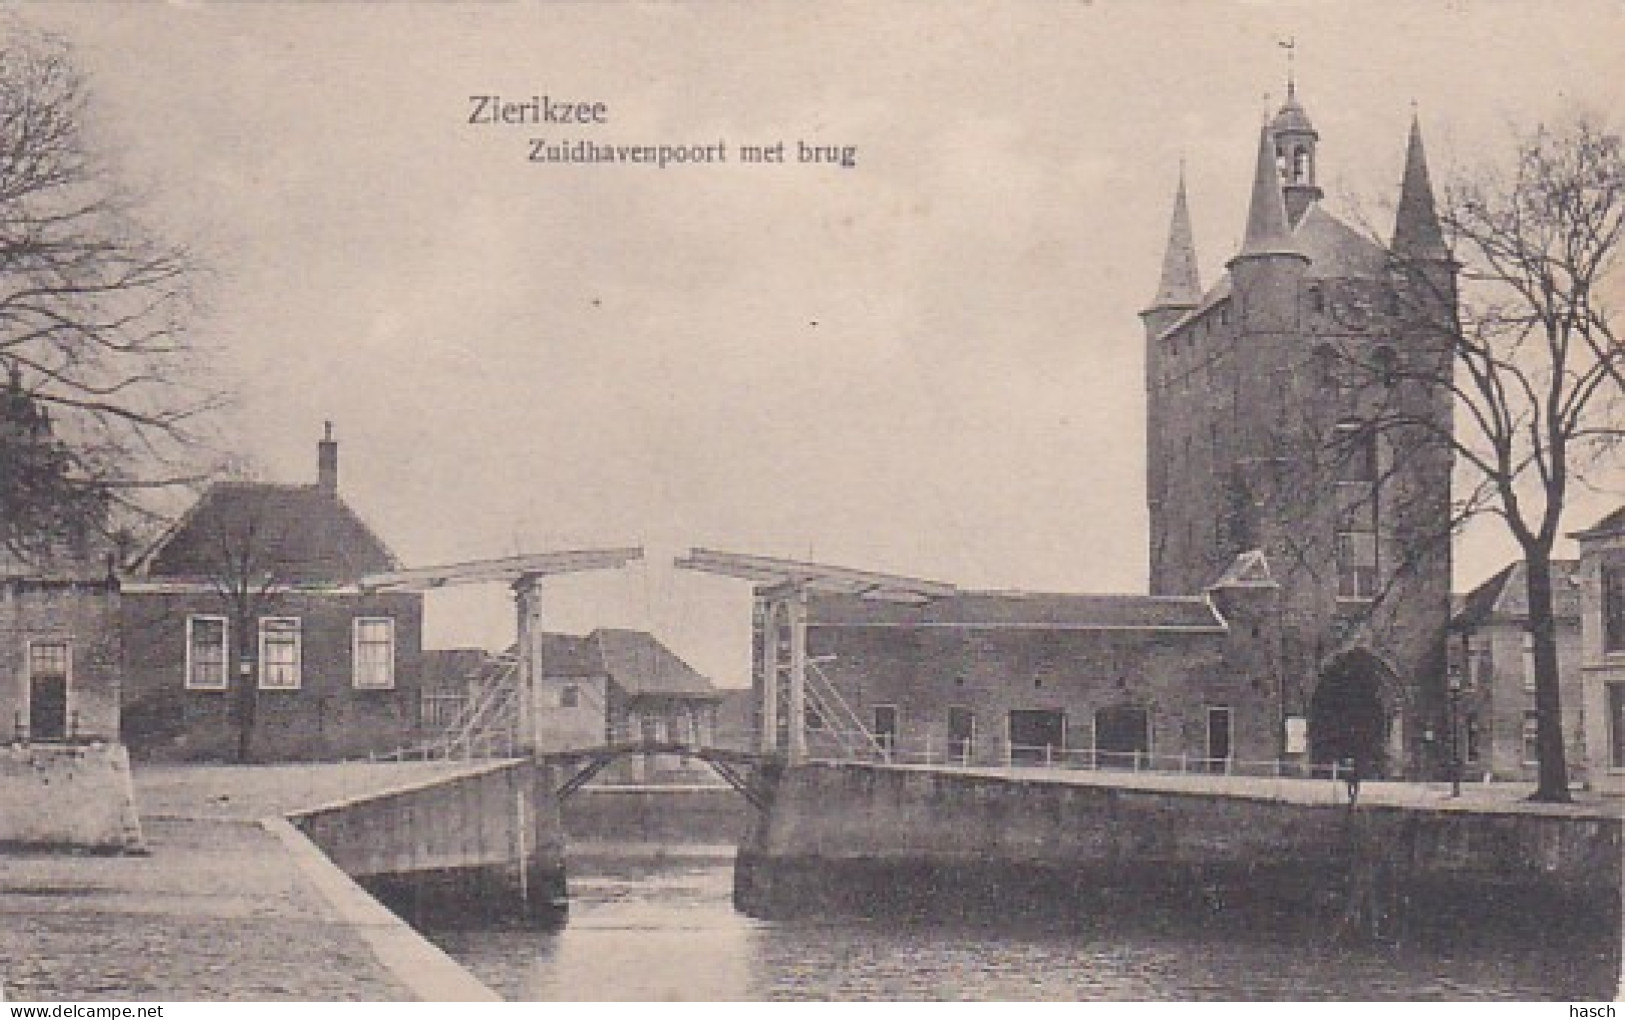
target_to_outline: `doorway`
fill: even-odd
[[[1310,704],[1309,725],[1309,749],[1311,761],[1318,764],[1354,761],[1367,777],[1384,776],[1388,767],[1389,714],[1385,705],[1384,690],[1393,681],[1391,671],[1374,654],[1356,649],[1334,658],[1323,670]]]
[[[28,659],[29,705],[29,736],[31,740],[60,742],[68,739],[69,648],[67,642],[34,642],[29,647]]]
[[[872,711],[873,726],[871,731],[876,744],[889,754],[896,750],[899,729],[898,710],[895,705],[874,705]]]
[[[1144,707],[1121,705],[1098,709],[1095,714],[1095,747],[1097,763],[1102,766],[1138,767],[1141,757],[1150,752],[1149,714]]]
[[[1207,711],[1206,765],[1211,772],[1228,772],[1228,763],[1232,755],[1232,717],[1231,708],[1224,706],[1210,706]]]
[[[1008,717],[1011,762],[1042,762],[1053,756],[1053,752],[1064,749],[1065,714],[1058,710],[1012,709]]]
[[[970,708],[959,706],[951,706],[948,710],[947,723],[948,749],[951,763],[965,765],[970,764],[974,752],[975,734],[975,716]]]

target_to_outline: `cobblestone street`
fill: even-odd
[[[359,793],[425,780],[455,766],[344,765],[247,768],[181,767],[137,768],[135,776],[148,856],[85,856],[65,854],[11,854],[0,856],[0,979],[10,1000],[402,1000],[412,996],[384,970],[350,923],[337,914],[257,819]]]
[[[0,973],[8,998],[28,1000],[120,1000],[399,999],[405,995],[295,869],[289,866],[280,843],[253,822],[160,820],[146,823],[150,857],[7,856],[0,865]]]

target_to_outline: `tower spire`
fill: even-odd
[[[1292,242],[1276,159],[1276,153],[1269,126],[1264,126],[1261,130],[1250,205],[1242,248],[1231,261],[1263,256],[1280,255],[1303,257]]]
[[[1201,286],[1188,208],[1183,161],[1182,160],[1175,200],[1157,293],[1150,307],[1156,309],[1195,307],[1201,300]]]
[[[1419,117],[1413,110],[1404,172],[1397,209],[1393,243],[1395,253],[1410,259],[1449,260],[1437,214],[1424,149]]]
[[[1289,225],[1295,227],[1312,204],[1324,196],[1317,182],[1316,155],[1318,135],[1296,93],[1295,62],[1296,38],[1289,38],[1278,43],[1287,53],[1286,99],[1271,121],[1270,126],[1282,174]]]

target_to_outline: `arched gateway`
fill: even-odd
[[[1392,774],[1403,766],[1399,708],[1399,682],[1393,671],[1378,657],[1365,649],[1354,649],[1335,656],[1322,669],[1310,703],[1309,722],[1309,752],[1312,761],[1323,764],[1355,760],[1363,772],[1371,777]]]

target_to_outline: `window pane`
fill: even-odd
[[[393,687],[394,620],[388,618],[358,618],[355,622],[356,639],[354,653],[354,682],[356,687],[381,688]]]
[[[1375,531],[1376,487],[1366,483],[1339,482],[1335,487],[1339,530],[1366,532]]]
[[[1539,757],[1538,746],[1538,717],[1536,713],[1530,712],[1525,715],[1522,729],[1523,749],[1523,763],[1529,765],[1538,764]]]
[[[1615,768],[1625,768],[1625,684],[1612,684],[1607,687],[1609,707],[1608,715],[1611,747],[1611,766]]]
[[[265,618],[260,621],[261,667],[260,686],[266,688],[293,689],[300,687],[300,641],[299,620],[292,618]]]
[[[1602,571],[1604,629],[1604,647],[1606,651],[1625,651],[1625,567],[1613,566],[1603,566]]]
[[[67,676],[68,648],[67,643],[55,642],[35,643],[30,646],[29,668],[30,676],[36,677],[49,676]]]
[[[1376,436],[1375,432],[1354,424],[1341,424],[1336,429],[1333,454],[1336,458],[1339,481],[1375,482],[1378,476]]]
[[[221,689],[227,685],[227,637],[226,620],[216,617],[192,617],[187,621],[190,629],[189,650],[189,673],[186,686],[204,689]]]
[[[1377,578],[1377,552],[1376,537],[1373,533],[1347,532],[1338,535],[1338,561],[1339,595],[1343,597],[1369,598],[1376,596]]]

